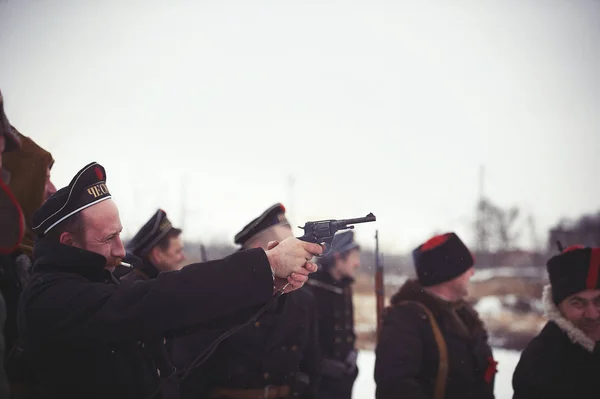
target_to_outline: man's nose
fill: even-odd
[[[585,312],[585,316],[590,319],[596,320],[596,319],[600,318],[600,310],[595,304],[591,304],[586,307]]]
[[[120,237],[118,237],[116,241],[114,246],[112,255],[117,258],[123,258],[126,256],[126,252],[122,241]]]
[[[55,193],[57,192],[55,185],[50,181],[49,180],[46,186],[46,193],[47,197],[49,197]]]

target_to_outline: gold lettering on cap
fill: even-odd
[[[108,189],[105,183],[101,183],[93,186],[87,189],[87,193],[95,198],[99,197],[108,193]]]

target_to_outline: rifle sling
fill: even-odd
[[[448,355],[446,343],[438,324],[429,308],[428,308],[422,303],[414,301],[402,301],[395,306],[406,304],[413,304],[417,305],[426,313],[429,320],[438,349],[439,355],[439,362],[433,399],[444,399],[446,384],[449,368],[448,361]]]

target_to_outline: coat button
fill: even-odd
[[[286,351],[287,349],[287,347],[286,346],[282,346],[281,349],[282,351]]]
[[[266,381],[269,377],[271,375],[267,372],[266,371],[263,375],[263,376]]]
[[[160,377],[160,373],[161,374],[159,369],[157,367],[157,371],[156,369],[158,377]]]
[[[167,343],[167,341],[165,337],[163,337],[163,344],[166,345]]]
[[[350,343],[352,342],[352,337],[348,336],[347,338],[347,342]]]
[[[254,324],[255,327],[259,327],[260,326],[260,322],[258,321],[257,320]]]
[[[341,327],[340,326],[339,324],[335,324],[334,327],[335,330],[337,330]]]
[[[298,347],[295,345],[294,344],[291,348],[291,351],[297,351]]]
[[[340,343],[341,341],[342,340],[338,337],[336,337],[335,340],[336,343]]]

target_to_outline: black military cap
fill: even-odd
[[[9,122],[4,110],[3,96],[0,90],[0,134],[5,136],[6,141],[6,145],[4,151],[5,152],[11,151],[20,148],[20,140],[15,130]]]
[[[433,286],[453,279],[459,276],[474,266],[475,259],[467,247],[455,232],[449,232],[444,234],[434,236],[427,241],[416,248],[412,252],[413,259],[419,281],[422,286]]]
[[[277,203],[269,208],[261,215],[245,226],[240,232],[235,235],[234,241],[236,244],[243,245],[251,238],[257,234],[270,227],[277,225],[289,225],[289,223],[285,216],[285,208],[281,203]]]
[[[142,257],[146,255],[156,244],[172,230],[182,231],[173,227],[171,222],[167,217],[167,213],[160,208],[142,227],[134,237],[127,243],[127,251],[132,253],[137,256]]]
[[[92,162],[80,170],[71,181],[67,187],[63,187],[54,194],[33,214],[31,223],[33,231],[40,237],[45,235],[53,228],[70,217],[85,209],[103,201],[112,198],[106,184],[106,176],[105,169],[98,163]]]
[[[332,241],[330,252],[331,254],[335,253],[339,253],[341,254],[360,247],[354,240],[354,232],[351,230],[347,230],[336,233]]]
[[[581,245],[573,245],[563,250],[563,252],[552,257],[547,263],[547,269],[552,290],[552,296],[554,301],[557,305],[566,298],[581,291],[600,289],[600,248],[595,248],[585,247]]]

